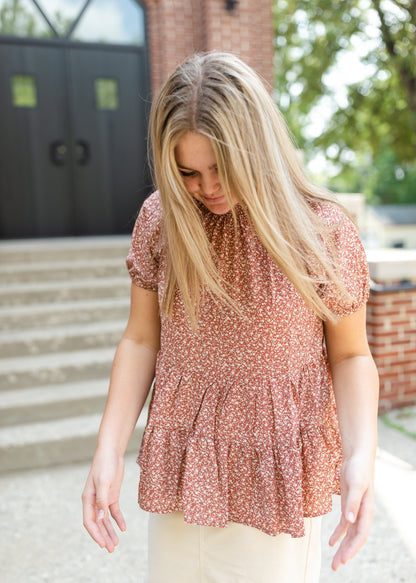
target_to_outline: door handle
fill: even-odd
[[[50,145],[50,158],[53,164],[60,166],[65,165],[67,161],[67,157],[68,151],[67,145],[61,140],[54,140]]]
[[[90,147],[87,141],[83,140],[77,140],[75,147],[75,156],[76,162],[80,165],[85,165],[89,162],[90,158]]]

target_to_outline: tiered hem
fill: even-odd
[[[165,513],[183,510],[185,522],[209,526],[225,527],[229,521],[245,524],[259,529],[272,536],[282,533],[287,533],[296,538],[304,535],[303,517],[315,517],[328,513],[332,506],[332,494],[339,493],[339,469],[342,455],[334,455],[334,451],[339,451],[338,433],[322,426],[301,430],[295,443],[276,444],[271,448],[245,442],[218,442],[185,428],[169,430],[159,427],[149,427],[146,431],[138,459],[141,470],[139,501],[141,508],[150,512]],[[332,467],[334,471],[328,473],[328,467]]]

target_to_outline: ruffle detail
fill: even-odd
[[[333,243],[337,254],[337,263],[340,279],[344,285],[347,294],[343,293],[334,283],[328,283],[321,286],[320,293],[322,300],[336,316],[343,317],[351,314],[361,308],[368,300],[370,289],[370,281],[368,264],[364,248],[359,238],[358,230],[352,221],[339,209],[330,205],[319,206],[315,207],[326,224],[332,226],[332,231],[329,236]]]
[[[152,428],[146,433],[138,460],[141,470],[139,493],[139,504],[145,511],[163,513],[180,510],[184,512],[184,520],[190,523],[224,528],[229,520],[257,528],[270,535],[287,533],[294,537],[304,537],[303,517],[311,517],[325,514],[331,510],[331,495],[339,492],[335,467],[332,474],[327,471],[329,460],[333,466],[331,436],[321,427],[301,432],[296,446],[288,447],[282,444],[270,449],[243,443],[216,442],[183,429],[169,431],[159,428]]]
[[[128,255],[126,259],[126,266],[132,281],[136,285],[145,289],[153,291],[158,291],[160,276],[159,270],[163,238],[161,229],[162,221],[162,209],[160,200],[157,191],[145,200],[141,208],[135,223],[132,235],[131,243]]]
[[[255,379],[243,386],[232,383],[222,391],[220,385],[212,383],[201,398],[196,378],[185,378],[178,372],[170,375],[168,386],[163,384],[163,399],[156,393],[138,458],[141,471],[139,490],[139,504],[145,511],[164,513],[183,510],[185,522],[210,526],[225,527],[229,520],[257,528],[270,535],[287,533],[294,537],[304,536],[303,518],[323,515],[331,510],[332,495],[339,492],[339,471],[341,456],[338,428],[331,412],[323,412],[321,425],[309,426],[301,418],[302,404],[298,399],[305,387],[296,392],[288,377],[283,385],[275,379],[263,379],[262,383]],[[187,396],[192,385],[198,414],[191,425],[175,427],[175,418],[169,414],[169,391],[178,406],[181,392]],[[237,399],[244,420],[240,424],[240,437],[236,431],[238,420],[233,424],[225,406],[228,399],[229,410],[236,410]],[[204,418],[213,407],[217,410],[216,425],[211,432]],[[315,375],[304,370],[299,373],[298,382],[302,385]],[[170,418],[170,423],[161,422],[155,406],[164,408],[164,419]],[[280,406],[290,412],[284,420],[275,408]],[[188,415],[179,407],[183,418],[176,417],[176,421],[184,421]],[[240,401],[243,394],[248,394],[247,401]]]

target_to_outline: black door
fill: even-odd
[[[70,48],[66,56],[70,80],[69,87],[69,101],[71,105],[72,153],[74,189],[75,227],[77,234],[88,233],[92,234],[129,232],[140,202],[144,195],[145,171],[146,166],[145,139],[146,132],[145,121],[147,102],[143,89],[145,85],[143,54],[136,51],[110,51],[79,48]]]
[[[138,208],[146,193],[146,113],[149,97],[145,71],[145,51],[140,49],[103,47],[35,45],[19,44],[0,44],[0,234],[4,237],[26,237],[121,233],[130,231]]]
[[[74,219],[71,192],[70,167],[67,161],[68,154],[65,149],[68,143],[67,86],[62,49],[54,47],[0,44],[0,211],[1,233],[3,237],[23,237],[71,234]],[[50,151],[54,143],[54,152]]]

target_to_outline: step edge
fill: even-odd
[[[0,359],[0,375],[17,372],[27,372],[39,370],[43,368],[47,368],[54,369],[60,366],[101,363],[106,362],[114,357],[116,347],[104,347],[106,348],[85,349],[77,351],[69,351],[26,356]],[[48,361],[53,366],[48,366]]]
[[[40,422],[20,424],[3,428],[0,428],[0,451],[3,451],[48,443],[60,442],[64,439],[81,438],[97,435],[102,416],[102,412],[97,414],[83,415],[53,420],[48,420]],[[142,427],[146,424],[147,418],[144,408],[135,427]],[[78,429],[74,432],[74,426]]]
[[[2,391],[0,403],[0,411],[5,411],[11,407],[16,408],[20,407],[37,406],[43,403],[58,403],[61,401],[74,401],[94,396],[107,395],[109,381],[107,377],[88,382],[88,381],[73,383],[63,383],[60,385],[46,385],[41,387],[37,387],[18,389],[13,389]]]
[[[0,330],[0,345],[5,343],[18,342],[54,339],[57,338],[75,338],[79,336],[86,336],[94,333],[111,332],[125,329],[126,324],[125,320],[109,320],[100,322],[84,322],[65,327],[65,326],[53,328],[33,328],[14,330]]]

